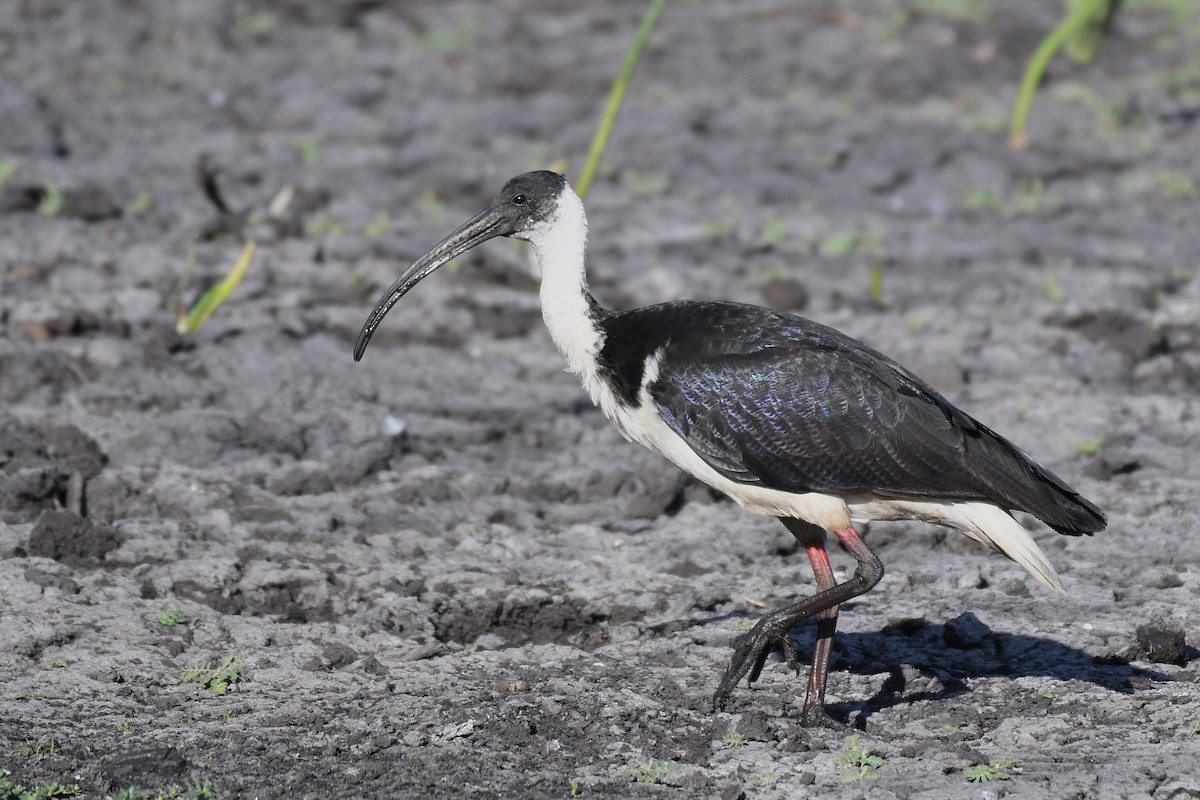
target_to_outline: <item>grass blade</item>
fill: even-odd
[[[1071,6],[1067,15],[1040,43],[1028,62],[1019,87],[1017,99],[1014,107],[1010,131],[1010,146],[1015,150],[1026,150],[1031,143],[1026,127],[1035,92],[1051,59],[1062,46],[1101,14],[1100,9],[1106,8],[1112,0],[1080,0]]]
[[[177,326],[178,333],[195,333],[216,309],[222,305],[240,283],[251,263],[256,247],[255,241],[251,240],[246,242],[241,254],[233,267],[222,280],[202,296],[185,317],[181,318]]]
[[[584,198],[593,179],[621,105],[627,88],[635,71],[642,52],[665,5],[666,0],[652,0],[643,18],[630,50],[627,54],[617,78],[610,92],[606,106],[590,147],[588,155],[575,189],[580,198]]]

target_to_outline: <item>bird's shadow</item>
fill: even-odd
[[[1043,637],[994,631],[969,611],[945,623],[932,623],[919,619],[890,624],[873,633],[838,633],[834,641],[831,672],[846,671],[862,675],[889,674],[875,695],[863,703],[831,703],[825,708],[834,718],[845,722],[854,717],[853,725],[862,728],[869,715],[891,707],[926,700],[942,700],[969,693],[969,679],[1003,676],[1015,677],[1041,677],[1088,682],[1113,692],[1130,694],[1149,683],[1171,679],[1163,672],[1134,665],[1119,655],[1098,655]],[[811,657],[815,641],[815,626],[802,624],[791,633],[802,667]],[[744,616],[736,614],[701,621],[718,622]],[[774,667],[783,667],[781,652],[773,656]],[[1189,647],[1184,657],[1194,658],[1198,651]],[[905,666],[917,670],[919,677],[906,673]]]

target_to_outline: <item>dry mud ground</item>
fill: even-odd
[[[1042,459],[1110,513],[1110,530],[1091,538],[1063,538],[1028,520],[1070,592],[1052,598],[1011,563],[958,536],[920,525],[878,525],[868,533],[889,570],[880,587],[844,612],[829,692],[847,732],[799,728],[803,683],[776,660],[720,714],[708,705],[734,636],[759,614],[813,590],[804,555],[778,523],[749,516],[619,437],[589,404],[544,333],[524,252],[496,241],[430,280],[393,312],[360,365],[349,356],[356,331],[385,284],[516,173],[565,158],[576,171],[644,2],[205,2],[9,0],[0,7],[0,500],[0,765],[27,788],[76,783],[88,797],[184,787],[189,796],[290,797],[1194,797],[1200,794],[1200,613],[1198,166],[1200,22],[1189,0],[1130,0],[1092,68],[1056,61],[1034,111],[1032,151],[1010,153],[1002,130],[1023,60],[1056,20],[1060,2],[759,1],[670,3],[640,69],[598,183],[590,195],[594,291],[612,307],[685,297],[739,299],[800,311],[883,348]],[[197,335],[175,334],[172,301],[194,246],[188,303],[232,265],[246,237],[260,247],[246,281]],[[237,659],[241,673],[224,694],[183,679],[189,666]],[[852,731],[884,762],[860,781],[840,758]],[[1007,781],[969,784],[965,769],[999,759],[1014,762]],[[883,269],[883,302],[871,302],[871,268]],[[289,184],[295,197],[273,216],[267,204]],[[201,186],[205,174],[230,211],[221,214]]]

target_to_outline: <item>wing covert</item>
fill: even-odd
[[[937,397],[872,353],[816,346],[809,342],[802,346],[767,346],[752,352],[694,359],[670,346],[650,393],[664,419],[704,461],[730,480],[793,492],[871,492],[888,495],[953,496],[964,492],[953,476],[966,454],[962,432]]]

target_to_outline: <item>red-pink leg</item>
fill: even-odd
[[[802,713],[803,717],[809,718],[816,714],[824,715],[824,700],[829,671],[833,638],[836,631],[839,605],[834,605],[816,614],[817,626],[813,657],[808,677],[806,696]],[[837,585],[822,536],[821,540],[805,544],[805,549],[813,569],[819,591],[828,591]]]
[[[794,651],[788,638],[791,628],[813,615],[818,616],[818,642],[805,705],[805,720],[820,721],[827,719],[822,707],[828,666],[829,650],[836,625],[836,610],[840,604],[869,590],[883,577],[883,565],[852,527],[835,532],[843,546],[858,562],[854,575],[841,584],[834,583],[824,547],[824,533],[810,525],[794,520],[783,520],[785,524],[806,547],[821,589],[818,593],[797,604],[766,614],[753,629],[735,641],[733,657],[713,697],[714,707],[721,708],[742,677],[748,675],[750,684],[757,679],[773,646],[780,645],[794,662]],[[814,550],[809,544],[819,545],[819,551],[814,560]],[[827,589],[821,585],[826,579],[832,583]],[[827,578],[821,575],[827,569]]]

